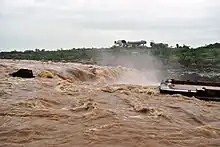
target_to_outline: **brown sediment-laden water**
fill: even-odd
[[[91,65],[85,65],[77,63],[62,63],[31,61],[0,60],[0,146],[5,147],[83,147],[91,146],[92,147],[196,147],[209,147],[220,146],[220,103],[216,102],[204,101],[179,95],[161,95],[158,90],[159,83],[153,71],[149,71],[145,73],[132,69],[121,67],[114,67]],[[27,79],[9,76],[9,74],[21,68],[27,68],[33,70],[35,77]],[[50,76],[44,76],[44,74],[50,74]]]

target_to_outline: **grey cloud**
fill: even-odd
[[[61,0],[0,0],[0,48],[7,48],[16,47],[21,48],[30,47],[34,48],[38,46],[51,48],[80,46],[104,46],[112,44],[113,40],[121,38],[134,39],[149,39],[168,42],[174,44],[178,42],[194,45],[202,44],[218,40],[219,38],[220,30],[218,26],[220,25],[220,18],[218,17],[220,13],[220,2],[216,0],[205,0],[201,1],[197,0],[193,1],[188,0],[179,2],[172,0],[163,1],[159,0],[152,1],[148,0],[114,0],[110,1],[104,0]]]

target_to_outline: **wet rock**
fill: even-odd
[[[9,75],[13,77],[29,78],[34,78],[35,76],[33,74],[32,70],[26,69],[19,69],[18,71],[10,74]]]
[[[201,79],[202,78],[199,74],[195,73],[191,73],[189,74],[188,72],[187,74],[181,75],[180,79],[183,80],[193,80],[197,81]]]
[[[211,77],[205,76],[201,76],[200,74],[196,73],[187,73],[185,74],[180,76],[180,80],[186,80],[201,81],[214,81],[212,82],[220,81],[220,77],[218,76]]]
[[[39,73],[38,76],[38,77],[45,78],[53,78],[54,76],[52,72],[48,71],[43,71]]]

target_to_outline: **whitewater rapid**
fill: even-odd
[[[220,146],[220,115],[219,117],[220,105],[218,102],[208,102],[186,97],[179,95],[161,95],[158,90],[158,84],[160,81],[155,70],[140,70],[118,66],[109,66],[87,65],[76,63],[62,63],[31,61],[1,60],[0,65],[0,88],[0,146],[9,147],[21,147],[19,146],[36,147],[43,146],[47,147],[92,146],[99,147],[103,146],[134,147],[134,146],[143,147],[147,146],[154,147],[201,146]],[[27,68],[33,70],[35,78],[28,79],[24,79],[16,77],[10,77],[9,73],[16,71],[21,68]],[[41,71],[48,71],[53,74],[53,78],[48,78],[37,76]]]

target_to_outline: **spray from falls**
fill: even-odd
[[[116,83],[121,84],[127,84],[148,85],[158,85],[163,78],[165,77],[165,73],[164,71],[162,62],[151,54],[149,51],[139,50],[124,50],[120,51],[116,52],[118,53],[104,52],[101,54],[102,58],[98,63],[102,65],[112,65],[110,66],[116,67],[115,69],[116,71],[118,66],[122,66],[125,69],[123,73],[121,73],[120,77]]]

